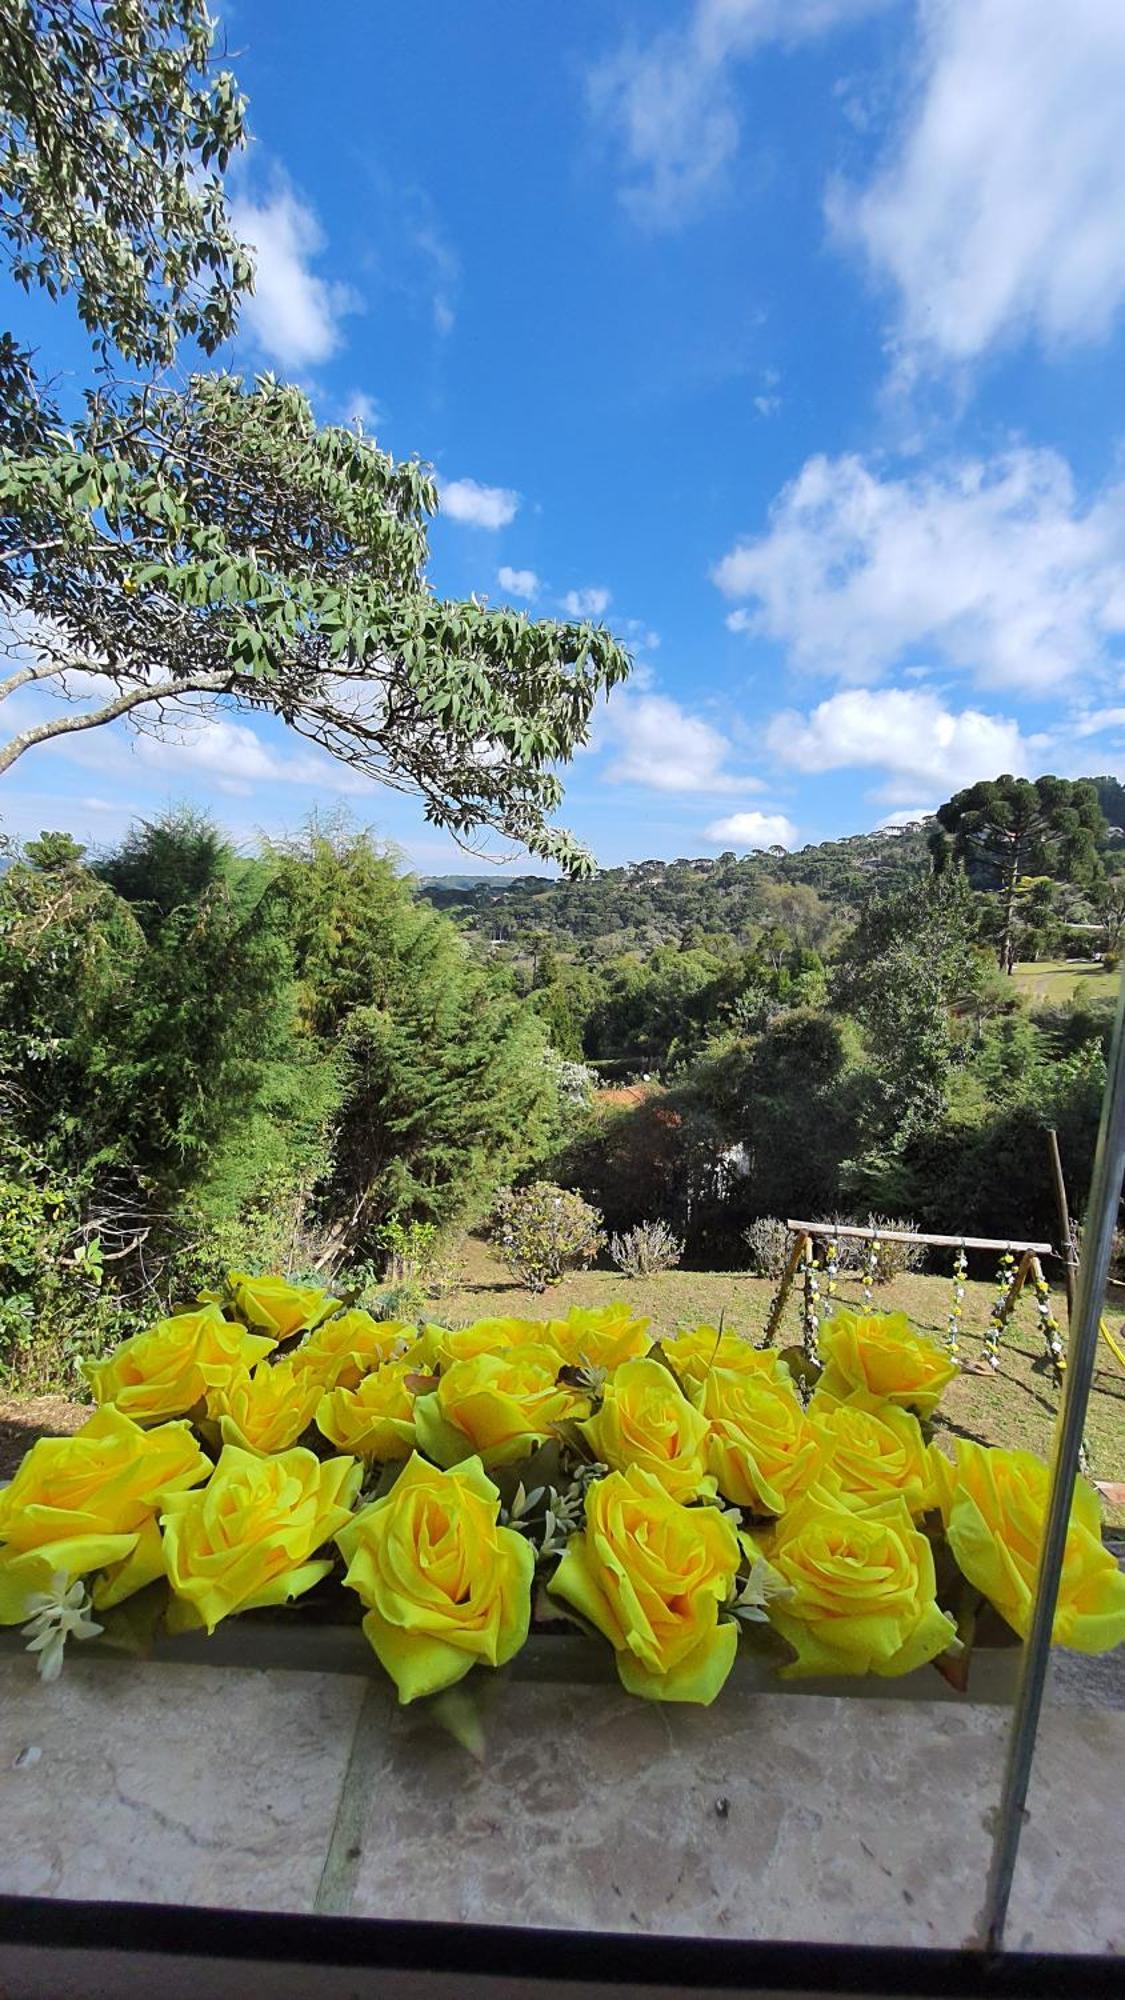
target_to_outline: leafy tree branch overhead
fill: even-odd
[[[18,726],[0,751],[0,775],[36,746],[123,719],[152,732],[211,702],[272,714],[358,772],[422,797],[428,818],[463,841],[489,830],[577,874],[592,865],[584,849],[551,821],[563,798],[557,770],[583,741],[596,699],[628,675],[629,657],[604,629],[437,598],[426,581],[427,521],[437,508],[435,483],[417,460],[397,462],[358,432],[317,424],[306,395],[267,376],[249,386],[231,374],[195,374],[185,384],[104,382],[74,420],[55,404],[12,336],[0,336],[0,601],[14,665],[0,681],[0,701],[39,683],[70,696],[76,673],[96,677],[94,706],[57,705]],[[213,26],[197,0],[131,0],[82,6],[0,0],[0,230],[20,282],[74,295],[104,360],[114,351],[147,369],[167,363],[186,336],[210,352],[235,330],[239,296],[253,284],[250,254],[233,236],[220,174],[244,139],[244,104],[228,74],[210,72]]]
[[[0,773],[38,743],[126,715],[151,723],[184,697],[226,698],[245,710],[269,710],[362,773],[422,795],[429,819],[460,837],[486,827],[574,870],[585,865],[582,849],[547,822],[563,796],[555,769],[583,739],[595,701],[629,672],[628,657],[605,630],[586,624],[534,621],[515,611],[437,599],[425,581],[426,522],[437,506],[433,480],[416,461],[397,462],[360,434],[316,422],[305,394],[265,376],[249,387],[235,377],[199,375],[182,390],[159,387],[91,394],[82,421],[69,428],[40,401],[32,419],[15,398],[0,425],[0,594],[18,633],[35,635],[29,656],[0,686],[0,699],[26,685],[80,668],[112,682],[112,697],[89,713],[53,715],[14,735],[0,755]]]
[[[73,291],[80,317],[104,355],[112,349],[140,366],[167,364],[185,336],[211,353],[235,330],[238,296],[252,284],[251,254],[233,233],[221,176],[246,139],[244,101],[230,72],[211,67],[216,28],[201,0],[0,0],[0,233],[14,277],[26,288],[40,284],[54,297]]]

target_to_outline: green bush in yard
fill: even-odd
[[[600,1213],[577,1194],[546,1181],[536,1181],[518,1190],[504,1189],[497,1200],[494,1238],[505,1264],[530,1290],[541,1291],[560,1280],[565,1269],[584,1268],[593,1262],[604,1240]]]

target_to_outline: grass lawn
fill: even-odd
[[[494,1314],[544,1318],[564,1315],[572,1305],[597,1306],[624,1295],[638,1312],[650,1316],[655,1334],[669,1335],[682,1325],[719,1322],[757,1339],[762,1332],[774,1287],[770,1281],[739,1273],[674,1271],[648,1281],[627,1281],[611,1270],[571,1275],[545,1295],[530,1294],[515,1282],[487,1245],[470,1237],[463,1245],[451,1271],[452,1283],[429,1305],[429,1317],[453,1325]],[[955,1435],[1048,1455],[1057,1403],[1054,1380],[1042,1364],[1043,1351],[1032,1297],[1026,1294],[1005,1337],[999,1374],[963,1372],[947,1389],[939,1416],[939,1437],[950,1443]],[[1091,1401],[1088,1428],[1095,1478],[1125,1481],[1125,1373],[1103,1343]],[[77,1402],[57,1397],[0,1400],[0,1479],[9,1475],[36,1435],[72,1431],[86,1414]],[[904,1310],[919,1329],[943,1339],[951,1300],[949,1277],[904,1277],[875,1295],[877,1308]],[[990,1283],[968,1282],[964,1302],[962,1353],[969,1366],[980,1359],[994,1288]],[[779,1336],[780,1345],[800,1338],[799,1293],[794,1287]],[[1125,1305],[1108,1306],[1107,1317],[1125,1347]],[[840,1287],[841,1303],[862,1305],[858,1283],[845,1276]],[[1125,1508],[1106,1507],[1106,1520],[1125,1525]],[[1054,1301],[1055,1316],[1065,1328],[1065,1300],[1059,1292]]]
[[[1119,972],[1107,972],[1098,961],[1042,961],[1016,963],[1011,977],[1032,1004],[1059,1003],[1075,997],[1094,999],[1115,997],[1119,984]]]

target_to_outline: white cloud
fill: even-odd
[[[641,652],[651,652],[659,649],[661,642],[661,635],[642,620],[630,617],[617,627],[627,644]],[[636,669],[633,676],[633,684],[636,685]]]
[[[583,589],[568,591],[561,601],[563,609],[572,617],[584,619],[601,617],[611,603],[611,591],[603,587],[588,587]]]
[[[1103,338],[1125,298],[1125,151],[1120,130],[1125,87],[1125,7],[1117,0],[920,0],[921,59],[918,85],[892,154],[865,190],[833,189],[829,199],[829,216],[841,238],[858,246],[900,293],[902,337],[915,349],[952,362],[971,360],[996,341],[1032,332],[1048,345]]]
[[[455,522],[497,531],[511,522],[519,507],[519,495],[512,490],[484,485],[470,477],[447,482],[439,481],[440,510]]]
[[[590,110],[619,140],[626,164],[622,200],[638,220],[657,226],[673,226],[699,210],[723,183],[740,145],[740,129],[732,82],[732,66],[772,41],[789,48],[891,4],[891,0],[694,0],[683,28],[664,31],[645,44],[631,42],[593,69],[587,81]]]
[[[266,201],[235,200],[231,207],[235,232],[254,248],[256,265],[255,292],[242,302],[241,323],[264,353],[287,368],[300,369],[327,361],[341,345],[340,318],[359,303],[349,287],[325,280],[310,269],[310,261],[324,246],[324,237],[315,213],[282,181]]]
[[[1055,452],[1022,448],[985,461],[961,460],[897,479],[881,476],[856,455],[811,458],[774,504],[766,533],[738,543],[714,568],[713,579],[729,598],[750,600],[727,618],[731,629],[762,634],[786,645],[794,662],[856,682],[872,681],[913,651],[972,673],[981,684],[1041,690],[1106,663],[1107,643],[1125,631],[1125,487],[1106,488],[1088,507],[1079,503],[1068,464]]]
[[[886,816],[877,823],[876,831],[887,831],[914,825],[934,815],[937,809],[935,805],[902,808]]]
[[[89,772],[104,791],[80,801],[87,810],[110,811],[130,802],[130,788],[140,780],[198,776],[228,796],[248,796],[262,783],[277,789],[306,786],[333,793],[356,794],[370,792],[372,782],[328,753],[289,732],[281,741],[299,746],[292,751],[274,746],[252,726],[215,711],[215,704],[191,695],[163,704],[159,713],[138,709],[133,716],[83,732],[47,740],[27,757],[69,762]],[[46,682],[10,697],[1,710],[5,735],[66,713],[57,687]],[[113,682],[91,673],[71,673],[60,681],[76,715],[98,707],[119,690]],[[105,801],[105,786],[116,785],[121,798],[117,807]]]
[[[531,601],[537,597],[541,586],[539,577],[533,569],[517,569],[504,565],[498,569],[498,581],[502,589],[511,595]]]
[[[753,400],[754,407],[758,414],[764,418],[777,414],[781,407],[781,398],[774,393],[756,395]]]
[[[733,842],[736,846],[748,849],[764,849],[775,845],[790,849],[795,845],[797,834],[796,826],[783,814],[750,810],[736,813],[712,822],[705,830],[705,838],[709,841],[719,843]]]
[[[311,786],[344,793],[368,791],[370,782],[338,761],[312,747],[289,755],[275,750],[248,725],[221,718],[197,719],[187,715],[159,736],[143,733],[133,738],[133,754],[149,768],[176,773],[187,769],[207,774],[219,789],[233,795],[247,796],[260,783]]]
[[[1091,711],[1081,711],[1069,719],[1066,725],[1068,734],[1081,740],[1125,727],[1125,707],[1112,706]]]
[[[714,793],[760,789],[760,781],[731,772],[725,767],[731,746],[725,737],[702,718],[688,713],[676,701],[662,694],[625,690],[610,699],[598,735],[598,748],[607,740],[618,753],[604,775],[613,782],[635,784],[663,792]]]
[[[788,710],[773,717],[766,733],[767,748],[778,761],[806,773],[868,768],[883,774],[876,794],[891,804],[912,800],[922,788],[945,797],[957,789],[1004,772],[1026,775],[1041,739],[1024,739],[1016,720],[971,709],[948,711],[934,694],[920,689],[884,689],[873,692],[850,688],[823,701],[807,715]]]
[[[434,328],[439,337],[446,338],[457,323],[454,303],[460,280],[460,260],[446,239],[428,197],[421,190],[413,189],[407,199],[407,212],[419,211],[420,218],[407,226],[409,241],[424,270],[431,290],[431,311]]]

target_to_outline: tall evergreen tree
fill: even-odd
[[[937,810],[939,826],[931,844],[936,866],[941,867],[950,852],[967,866],[975,886],[998,888],[1002,905],[997,958],[1003,972],[1012,971],[1017,889],[1022,875],[1051,873],[1064,879],[1090,883],[1100,874],[1098,847],[1107,826],[1091,780],[1073,781],[1046,775],[1033,781],[1006,774],[961,790]]]
[[[340,1053],[340,1096],[333,1127],[331,1165],[320,1194],[333,1252],[370,1253],[388,1216],[445,1222],[482,1206],[499,1180],[530,1160],[548,1136],[556,1099],[545,1057],[546,1035],[533,1006],[517,997],[505,977],[475,960],[450,922],[410,896],[409,887],[366,836],[314,829],[306,841],[280,853],[279,893],[287,904],[304,1016],[311,1033]]]

